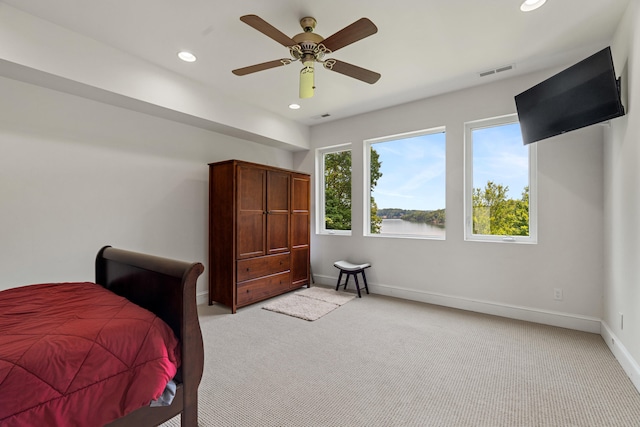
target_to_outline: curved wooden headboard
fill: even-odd
[[[168,419],[182,412],[182,425],[197,425],[197,390],[203,373],[204,363],[204,353],[202,335],[198,318],[196,298],[196,281],[205,269],[201,263],[189,263],[105,246],[98,252],[95,263],[96,283],[154,313],[171,327],[181,343],[181,353],[182,364],[174,380],[180,385],[173,404],[166,409],[154,408],[144,408],[131,414],[135,415],[138,411],[149,411],[152,415],[138,413],[140,419],[150,421],[149,417],[160,420]],[[181,398],[183,402],[175,402]]]

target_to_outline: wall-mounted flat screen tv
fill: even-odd
[[[620,80],[616,78],[610,47],[608,47],[515,96],[515,101],[524,144],[528,144],[547,138],[621,116],[625,114],[620,95]]]

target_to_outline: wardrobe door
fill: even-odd
[[[267,176],[267,187],[266,194],[267,198],[266,209],[267,213],[266,254],[276,254],[290,251],[290,237],[289,233],[290,223],[289,213],[290,207],[290,173],[277,171],[268,171]]]
[[[291,223],[291,241],[292,245],[291,254],[291,264],[292,288],[296,288],[309,283],[310,273],[310,231],[309,227],[310,221],[310,178],[308,175],[296,174],[292,174]]]
[[[236,239],[237,259],[242,259],[265,255],[266,241],[266,222],[267,218],[266,197],[266,189],[267,171],[261,168],[239,165],[237,169],[237,235]]]

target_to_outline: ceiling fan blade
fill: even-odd
[[[256,15],[245,15],[240,17],[240,20],[286,47],[290,47],[296,45],[296,42],[286,35]]]
[[[333,59],[327,59],[324,63],[324,67],[328,69],[336,72],[362,81],[371,84],[373,84],[377,82],[381,76],[380,74],[354,65]]]
[[[288,58],[284,58],[254,65],[238,69],[232,70],[232,73],[239,76],[243,76],[249,74],[281,66],[291,64],[292,60]]]
[[[325,39],[322,43],[326,48],[334,52],[341,48],[367,37],[376,33],[378,29],[368,18],[362,18]]]

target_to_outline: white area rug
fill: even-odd
[[[280,298],[269,303],[262,307],[263,309],[299,318],[310,321],[314,321],[325,315],[354,298],[356,296],[350,294],[340,293],[332,289],[317,287],[311,287]]]

